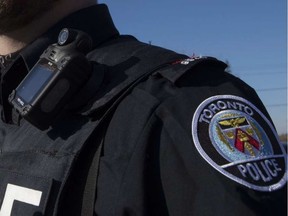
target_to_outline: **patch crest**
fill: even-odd
[[[286,152],[280,144],[275,131],[272,125],[262,112],[251,103],[245,99],[240,97],[229,95],[220,95],[208,98],[200,104],[195,113],[192,122],[192,134],[194,143],[201,156],[211,165],[222,174],[235,181],[250,188],[260,191],[272,191],[281,188],[286,182]]]

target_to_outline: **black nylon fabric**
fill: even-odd
[[[28,123],[23,121],[20,127],[17,126],[1,124],[1,141],[0,169],[6,173],[6,176],[14,175],[21,176],[21,175],[28,176],[33,179],[35,185],[39,178],[51,183],[51,189],[50,193],[46,193],[46,197],[44,197],[44,192],[42,199],[47,201],[47,205],[52,207],[42,206],[42,209],[37,209],[37,212],[41,215],[55,215],[59,202],[59,198],[65,182],[70,174],[72,165],[87,137],[95,125],[95,122],[89,122],[89,119],[82,116],[70,116],[69,119],[63,120],[55,129],[48,131],[41,131],[35,128]],[[11,184],[29,188],[34,188],[32,179],[29,183],[33,185],[26,185],[23,181],[21,177],[9,183]],[[32,212],[36,211],[35,208],[28,208],[27,212],[22,209],[21,214],[17,214],[12,211],[12,215],[19,215],[24,214],[29,215],[33,215]],[[2,202],[5,194],[1,194],[1,195]],[[1,185],[1,189],[5,188],[5,185]]]

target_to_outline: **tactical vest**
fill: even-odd
[[[156,72],[162,67],[161,73],[169,79],[176,80],[189,69],[199,62],[212,61],[219,65],[225,65],[213,59],[200,59],[184,69],[181,67],[170,69],[169,65],[178,60],[187,58],[186,56],[177,54],[171,51],[141,43],[133,39],[124,37],[116,40],[111,44],[100,47],[88,54],[88,59],[101,65],[101,71],[95,69],[96,82],[102,81],[99,90],[93,80],[87,86],[88,96],[84,93],[77,97],[75,104],[83,104],[89,102],[90,107],[84,111],[69,111],[51,128],[45,131],[39,130],[21,118],[20,126],[0,122],[0,129],[0,203],[0,216],[59,215],[63,207],[67,196],[77,199],[83,198],[83,190],[89,167],[94,154],[105,133],[105,129],[114,110],[123,97],[125,97],[134,86],[143,81],[151,74]],[[78,187],[73,193],[66,189],[72,184]],[[83,184],[74,183],[83,178]],[[82,170],[75,174],[74,169]]]

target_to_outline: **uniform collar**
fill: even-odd
[[[71,28],[83,31],[90,35],[93,40],[93,44],[94,48],[119,34],[118,30],[116,29],[109,12],[108,7],[104,4],[98,4],[75,12],[67,17],[63,19],[34,41],[21,51],[20,54],[24,59],[30,70],[37,61],[42,53],[49,45],[57,42],[58,35],[60,31],[64,28]]]

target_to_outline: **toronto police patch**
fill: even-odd
[[[286,182],[286,154],[284,149],[279,143],[276,133],[271,124],[261,111],[248,101],[240,97],[228,95],[221,95],[208,98],[200,104],[195,113],[192,122],[192,131],[193,139],[197,149],[203,158],[218,171],[233,180],[250,188],[261,191],[272,191],[281,188]]]

